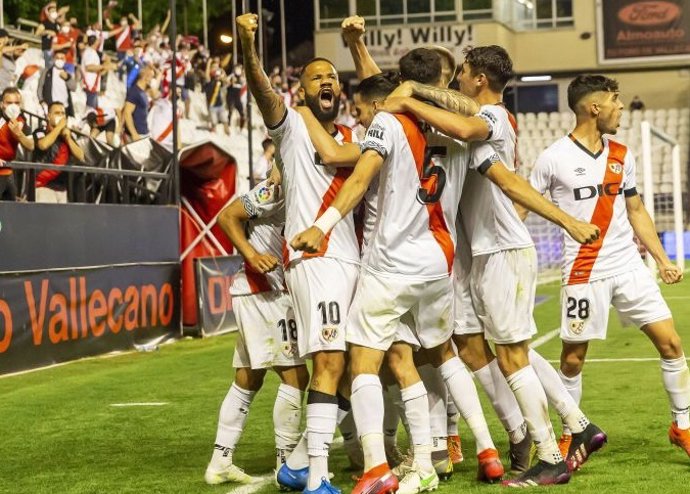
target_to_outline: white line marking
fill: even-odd
[[[652,357],[638,358],[632,357],[630,358],[600,358],[586,359],[586,363],[606,363],[629,362],[658,362],[660,359],[657,357]],[[559,364],[561,360],[549,360],[549,362]],[[686,358],[686,360],[690,360],[690,358]]]
[[[551,340],[559,334],[561,328],[557,328],[548,332],[536,339],[531,342],[529,346],[530,348],[535,349],[541,346]]]
[[[170,404],[167,402],[134,402],[130,403],[115,403],[109,405],[112,407],[153,407],[164,406]]]

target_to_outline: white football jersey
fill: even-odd
[[[268,185],[267,181],[262,181],[251,190],[239,197],[249,218],[247,225],[247,237],[250,244],[261,254],[271,254],[279,260],[283,260],[285,242],[282,233],[285,221],[285,208],[280,186],[274,185]],[[234,277],[230,290],[231,295],[236,296],[245,295],[277,290],[281,291],[285,290],[284,276],[282,264],[278,265],[274,270],[264,274],[256,271],[245,261]]]
[[[486,141],[471,143],[472,158],[460,205],[466,231],[471,243],[473,256],[483,255],[505,250],[524,248],[534,245],[526,227],[519,217],[511,200],[502,192],[500,188],[482,175],[495,163],[502,163],[511,171],[515,172],[516,154],[516,126],[512,115],[501,105],[483,105],[477,115],[486,121],[491,131]]]
[[[423,280],[433,280],[449,276],[452,270],[455,246],[455,221],[462,184],[467,168],[467,154],[464,146],[456,141],[435,133],[425,134],[419,123],[408,116],[378,113],[367,131],[362,147],[363,152],[374,150],[385,159],[380,174],[374,231],[363,257],[363,266],[373,272],[386,275],[401,275]]]
[[[355,230],[352,212],[345,216],[326,237],[317,253],[305,253],[301,251],[295,251],[288,245],[292,238],[313,225],[314,221],[328,209],[345,181],[352,172],[352,168],[339,168],[321,165],[317,161],[317,153],[312,143],[305,123],[299,113],[288,108],[283,120],[274,128],[267,131],[276,144],[279,157],[283,164],[282,171],[282,184],[285,197],[286,222],[285,231],[289,254],[288,263],[313,257],[330,257],[353,263],[360,263],[360,252]],[[336,124],[339,133],[333,137],[339,142],[353,142],[353,135],[350,129]]]
[[[631,152],[624,145],[603,137],[603,150],[594,155],[571,136],[560,139],[545,150],[538,158],[530,179],[533,186],[543,194],[548,191],[554,204],[577,219],[595,224],[600,228],[600,238],[592,244],[582,246],[565,233],[562,275],[564,284],[578,284],[609,277],[631,270],[644,264],[633,240],[633,231],[628,219],[625,198],[636,194],[635,162]]]

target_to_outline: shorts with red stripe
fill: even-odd
[[[396,277],[383,275],[366,270],[362,270],[348,319],[347,336],[348,343],[383,351],[387,351],[394,342],[403,341],[410,344],[414,347],[433,348],[449,341],[453,331],[452,319],[453,301],[452,281],[450,277],[433,280],[419,280],[400,276]]]
[[[638,267],[620,274],[586,283],[563,286],[561,292],[561,306],[562,312],[560,337],[563,341],[575,343],[588,341],[594,339],[606,339],[610,305],[617,310],[624,324],[634,325],[640,328],[652,323],[670,319],[672,316],[669,308],[662,296],[659,286],[650,272],[641,263]]]
[[[498,344],[512,344],[529,340],[536,332],[536,326],[533,316],[537,279],[537,256],[535,247],[506,250],[473,257],[471,272],[471,297],[476,314],[484,330],[486,338]]]
[[[285,272],[285,278],[293,305],[298,331],[298,344],[299,356],[304,357],[320,351],[346,351],[345,335],[347,316],[353,297],[359,272],[359,265],[328,257],[314,257],[294,262]]]
[[[300,365],[305,362],[298,357],[297,346],[297,327],[290,298],[286,292],[280,291],[269,291],[259,293],[232,297],[232,302],[239,332],[233,358],[233,367],[240,368],[264,369],[276,366],[280,367]]]

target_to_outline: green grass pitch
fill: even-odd
[[[0,493],[229,493],[237,486],[206,486],[202,477],[212,449],[218,410],[232,378],[231,358],[235,339],[234,334],[203,340],[189,340],[166,346],[157,352],[128,354],[112,358],[87,360],[61,367],[0,379]],[[585,368],[583,410],[609,434],[609,445],[574,476],[568,486],[546,488],[546,492],[579,493],[690,493],[690,459],[666,439],[671,414],[661,382],[658,361],[608,361],[588,363]],[[278,379],[269,374],[265,387],[253,404],[243,437],[235,453],[236,463],[251,474],[264,475],[271,471],[274,460],[271,412]],[[595,359],[620,359],[656,357],[652,344],[635,329],[622,329],[612,313],[607,341],[592,344],[589,357]],[[473,443],[465,426],[461,424],[465,460],[449,482],[442,483],[439,494],[499,492],[503,487],[478,484],[474,479],[476,466]],[[690,356],[690,280],[680,285],[663,288],[684,342],[686,353]],[[536,317],[541,335],[558,326],[558,285],[550,284],[539,288],[538,292],[550,298],[536,308]],[[334,483],[348,494],[353,486],[342,449],[336,449],[331,455],[331,470],[336,473]],[[505,454],[508,441],[486,399],[483,405],[499,449]],[[561,347],[557,337],[539,348],[548,359],[557,359]],[[169,404],[157,407],[115,408],[110,404],[126,402],[165,402]],[[258,490],[259,494],[277,491],[270,485]]]

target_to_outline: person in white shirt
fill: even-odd
[[[262,143],[263,152],[254,163],[253,168],[253,178],[255,183],[258,183],[266,178],[274,163],[275,149],[275,145],[271,139],[267,137]]]
[[[648,214],[636,189],[635,158],[626,146],[607,136],[616,134],[624,105],[619,97],[618,82],[601,75],[583,75],[575,78],[568,87],[568,103],[576,118],[576,129],[547,148],[538,158],[530,179],[533,186],[541,193],[549,192],[552,201],[571,215],[589,220],[600,228],[601,236],[595,243],[581,246],[566,234],[564,241],[561,334],[563,345],[559,375],[578,404],[582,395],[582,371],[590,339],[606,339],[610,304],[626,319],[639,327],[650,339],[660,354],[663,383],[669,398],[673,420],[669,432],[670,442],[680,447],[690,456],[690,375],[679,335],[675,328],[671,313],[654,278],[644,264],[633,238],[637,237],[657,263],[662,281],[667,284],[679,283],[683,277],[682,270],[670,261],[660,241],[654,224]],[[564,426],[563,443],[571,440],[570,431]]]

